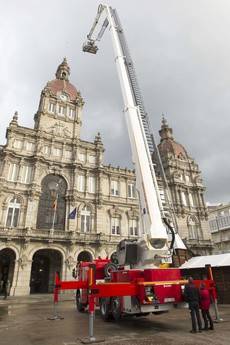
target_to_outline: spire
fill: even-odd
[[[63,60],[63,62],[59,65],[57,69],[56,76],[57,79],[64,80],[68,81],[69,79],[70,72],[70,68],[67,62],[66,56]]]
[[[10,123],[12,126],[12,124],[17,125],[18,124],[17,120],[18,122],[18,113],[19,112],[15,111],[13,118]]]
[[[161,142],[162,141],[166,139],[172,139],[172,140],[174,139],[172,133],[173,135],[173,131],[172,128],[169,127],[166,119],[164,114],[162,114],[162,118],[161,129],[159,132],[161,138]]]
[[[162,124],[161,128],[163,128],[168,127],[168,124],[164,114],[162,114]]]

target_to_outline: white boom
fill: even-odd
[[[96,18],[88,37],[88,41],[83,45],[83,51],[92,53],[96,53],[98,49],[95,42],[100,40],[107,26],[109,26],[112,39],[115,56],[115,61],[119,77],[124,103],[124,111],[131,145],[132,157],[136,172],[136,188],[139,194],[142,224],[144,235],[144,240],[141,245],[141,259],[138,264],[143,265],[157,262],[156,258],[168,254],[168,237],[166,227],[163,222],[164,214],[151,155],[154,148],[154,140],[150,131],[150,127],[148,117],[145,111],[140,91],[138,86],[134,68],[128,49],[124,34],[116,10],[107,5],[100,4]],[[102,18],[102,15],[106,15],[96,39],[92,38]]]

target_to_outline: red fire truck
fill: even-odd
[[[175,248],[186,249],[176,230],[169,218],[163,206],[152,159],[153,150],[157,155],[160,167],[163,167],[154,140],[137,81],[133,64],[116,10],[106,5],[100,5],[95,21],[83,47],[83,51],[95,54],[98,49],[95,43],[100,40],[106,28],[109,27],[112,38],[115,55],[115,61],[120,81],[124,104],[124,112],[127,124],[136,176],[136,189],[139,197],[142,239],[136,240],[122,240],[117,247],[117,264],[112,263],[108,260],[97,259],[92,262],[79,262],[75,271],[76,280],[67,282],[56,279],[55,297],[60,289],[76,289],[76,298],[78,311],[83,311],[89,308],[89,312],[93,313],[95,303],[99,305],[103,319],[107,320],[113,317],[116,321],[123,315],[142,315],[150,313],[156,314],[168,311],[172,308],[183,304],[183,288],[186,283],[179,268],[162,268],[162,264],[169,261]],[[211,271],[209,271],[209,279],[204,281],[209,288],[214,292]],[[102,21],[102,25],[97,36],[93,39],[94,32]],[[163,169],[161,169],[163,181],[165,181]],[[168,231],[172,235],[169,241]],[[200,281],[195,281],[198,286]],[[167,197],[167,188],[165,188]]]

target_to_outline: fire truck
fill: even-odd
[[[158,161],[166,188],[167,184],[159,154],[156,146],[137,80],[133,64],[121,24],[116,10],[107,5],[101,4],[92,27],[83,46],[83,51],[96,54],[98,50],[96,43],[100,41],[107,27],[110,31],[115,55],[115,61],[120,82],[124,105],[124,115],[126,119],[136,177],[136,188],[139,199],[142,237],[137,240],[121,240],[117,247],[117,262],[113,263],[108,259],[96,259],[91,262],[79,262],[74,273],[75,281],[61,281],[56,276],[55,294],[58,295],[58,291],[62,289],[76,289],[76,299],[77,307],[80,312],[87,310],[93,314],[95,304],[99,306],[101,315],[104,320],[113,319],[117,320],[124,315],[145,315],[149,313],[157,314],[168,311],[174,307],[184,305],[183,294],[183,288],[187,281],[183,279],[181,270],[177,268],[162,268],[163,263],[170,261],[174,249],[186,249],[177,232],[176,227],[168,217],[163,206],[152,158],[153,150],[157,153]],[[210,271],[209,278],[203,282],[213,291],[214,283]],[[165,188],[166,197],[169,201],[169,194]],[[195,281],[198,287],[201,281]]]

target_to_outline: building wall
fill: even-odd
[[[227,205],[220,205],[215,207],[213,206],[209,207],[209,223],[210,231],[214,244],[214,253],[217,254],[222,253],[226,253],[230,251],[230,204],[225,204]]]

